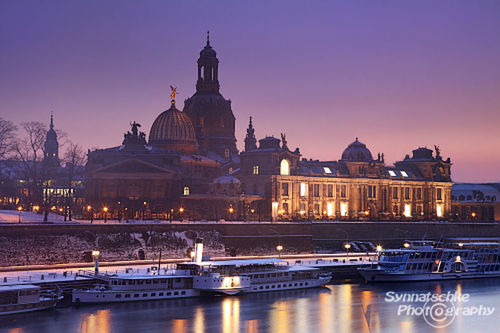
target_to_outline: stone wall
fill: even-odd
[[[199,237],[204,239],[204,254],[211,256],[222,256],[231,254],[246,255],[277,255],[276,246],[280,243],[284,248],[283,253],[301,253],[342,251],[344,242],[349,241],[370,241],[382,244],[385,248],[398,247],[407,239],[437,239],[451,237],[500,237],[500,225],[495,223],[422,223],[400,222],[337,222],[329,223],[320,222],[316,223],[206,223],[166,224],[60,225],[0,225],[0,266],[81,262],[89,259],[88,253],[94,249],[100,249],[102,261],[140,259],[143,252],[146,259],[157,259],[161,248],[163,258],[185,258],[188,248],[192,247],[195,239]]]

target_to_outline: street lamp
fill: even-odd
[[[94,259],[95,272],[96,276],[98,273],[99,265],[99,261],[98,261],[100,253],[101,252],[97,250],[93,250],[92,253],[93,261]]]
[[[379,252],[381,252],[383,248],[382,247],[381,245],[377,245],[376,247],[376,251]]]
[[[405,242],[404,245],[405,248],[409,248],[410,244],[407,242]]]
[[[19,206],[18,208],[19,214],[19,218],[18,223],[21,223],[21,211],[23,210],[22,206]]]
[[[282,249],[283,251],[283,247],[280,243],[276,248],[279,254],[279,259],[281,255],[281,253]]]
[[[350,247],[351,249],[351,244],[347,243],[344,245],[344,246],[346,250],[346,254],[348,258],[348,254]]]
[[[108,207],[104,207],[103,209],[104,213],[104,221],[106,224],[107,220],[107,217]]]

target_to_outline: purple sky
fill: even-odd
[[[68,133],[70,139],[87,148],[119,145],[132,119],[140,122],[147,134],[156,116],[169,106],[169,84],[178,86],[177,106],[182,108],[184,100],[195,92],[196,61],[205,41],[206,30],[210,30],[212,43],[221,62],[219,75],[222,95],[231,100],[237,123],[238,147],[241,151],[249,116],[253,115],[257,138],[286,131],[290,149],[299,146],[304,157],[325,160],[338,160],[345,147],[357,136],[374,154],[385,152],[386,162],[392,163],[419,146],[439,145],[445,158],[452,157],[452,175],[455,181],[500,181],[500,1],[230,1],[44,1],[2,0],[0,4],[0,115],[17,123],[30,120],[49,121],[50,111],[54,109],[56,127]]]

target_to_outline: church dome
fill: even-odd
[[[198,145],[194,128],[190,118],[187,114],[176,109],[175,104],[173,102],[171,108],[165,111],[158,116],[151,127],[149,138],[149,145],[156,146],[179,152],[189,154],[195,153],[198,149]]]
[[[356,140],[350,144],[344,151],[342,155],[342,160],[346,161],[359,162],[369,162],[373,160],[372,155],[366,145],[361,142],[356,137]]]

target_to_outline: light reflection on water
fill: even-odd
[[[292,332],[310,333],[317,332],[364,332],[496,332],[500,321],[500,279],[485,279],[481,280],[386,284],[369,285],[365,284],[334,284],[324,288],[290,291],[274,292],[233,297],[196,298],[164,301],[94,305],[64,308],[51,311],[0,317],[0,330],[14,333],[43,332],[65,333],[70,332],[92,333],[141,332],[172,332],[176,333],[203,332],[246,332],[250,333],[267,332],[287,333]],[[468,304],[458,302],[455,306],[472,305],[492,306],[498,308],[491,317],[474,317],[458,316],[448,327],[438,330],[431,328],[421,317],[397,316],[397,304],[385,302],[384,298],[387,291],[424,293],[428,291],[438,293],[454,292],[471,295]]]

